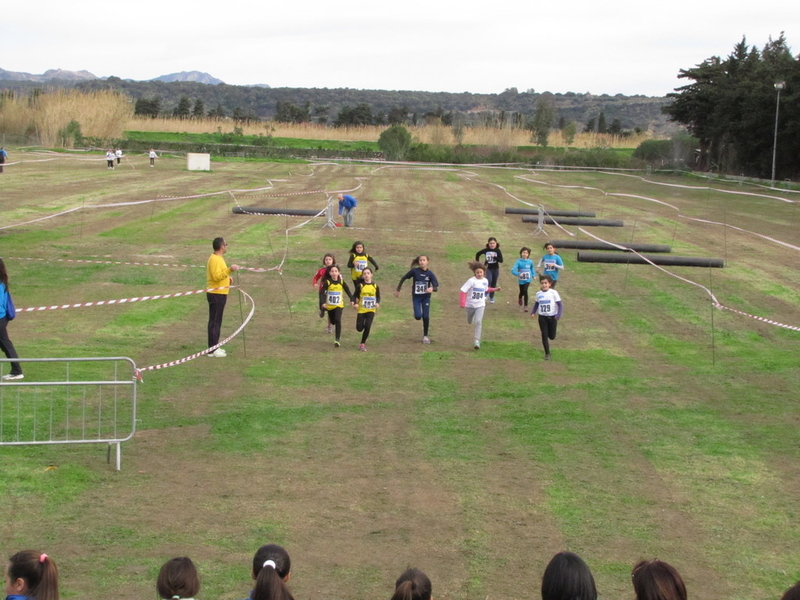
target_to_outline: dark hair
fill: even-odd
[[[542,600],[597,600],[597,593],[595,583],[588,565],[577,555],[571,552],[564,551],[556,554],[550,561],[543,574],[541,590]]]
[[[8,290],[8,275],[6,267],[4,262],[0,257],[0,283],[3,283]]]
[[[523,246],[519,252],[521,256],[522,252],[527,251],[529,254],[530,256],[531,250],[531,249],[527,247]]]
[[[213,239],[212,246],[214,251],[218,251],[219,250],[225,245],[224,238],[222,237],[218,237]]]
[[[486,247],[489,248],[489,243],[493,241],[496,243],[496,248],[498,248],[501,246],[500,245],[497,240],[494,236],[490,237],[489,237],[487,241]]]
[[[330,275],[331,269],[335,267],[339,270],[341,277],[341,269],[338,265],[334,263],[327,267],[326,267],[324,275],[323,280],[332,280],[330,279]]]
[[[428,255],[422,254],[414,258],[411,263],[411,268],[417,267],[421,266],[420,265],[419,261],[422,256],[424,256],[429,259]]]
[[[555,252],[556,248],[555,245],[551,242],[547,241],[543,246],[543,250],[544,248],[546,250],[548,246],[553,246]]]
[[[181,598],[192,598],[197,594],[200,588],[198,573],[191,559],[187,557],[177,557],[169,560],[161,567],[157,580],[156,587],[160,597],[164,599]]]
[[[329,257],[332,259],[332,264],[336,264],[336,260],[334,255],[331,253],[327,253],[323,256],[323,260],[322,262],[324,266],[325,259]]]
[[[54,561],[45,554],[32,550],[24,550],[10,557],[8,567],[8,576],[12,583],[21,578],[27,585],[27,596],[34,597],[38,600],[59,600],[58,583],[58,570]]]
[[[275,544],[270,544],[260,547],[253,557],[252,575],[256,582],[252,593],[251,600],[295,600],[283,581],[290,575],[291,565],[290,557],[284,548]]]
[[[361,245],[364,250],[365,250],[365,246],[363,242],[356,240],[351,247],[350,251],[349,251],[351,254],[356,252],[356,246]]]
[[[800,581],[786,591],[780,600],[800,600]]]
[[[545,274],[539,276],[539,278],[540,282],[544,280],[549,281],[552,286],[553,281],[552,276]]]
[[[432,595],[432,585],[430,579],[421,571],[415,568],[407,568],[396,581],[395,586],[395,590],[391,600],[430,600]]]
[[[477,269],[480,269],[484,271],[485,274],[486,270],[486,266],[482,263],[478,261],[469,261],[468,264],[469,269],[473,271],[474,274]]]
[[[640,561],[634,567],[631,574],[632,581],[637,600],[686,600],[687,596],[685,585],[676,569],[667,563],[655,559],[650,561]]]

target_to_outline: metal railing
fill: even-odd
[[[134,374],[136,366],[132,359],[125,357],[107,357],[103,358],[68,358],[0,359],[0,376],[9,373],[8,362],[19,362],[24,369],[24,380],[0,381],[0,446],[44,445],[100,443],[108,445],[107,459],[110,463],[112,447],[116,450],[116,471],[121,469],[121,443],[130,440],[135,433],[136,421],[137,383]]]

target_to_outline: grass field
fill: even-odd
[[[800,577],[800,436],[800,333],[712,307],[707,291],[652,267],[578,263],[575,251],[562,250],[567,269],[558,286],[566,307],[550,362],[544,362],[535,322],[520,311],[511,267],[522,244],[539,249],[546,239],[502,208],[527,204],[595,211],[599,217],[625,220],[625,228],[590,231],[604,239],[671,244],[674,254],[725,258],[725,269],[670,268],[671,272],[709,288],[723,305],[789,325],[800,326],[798,250],[757,235],[800,247],[798,199],[751,187],[673,178],[477,168],[398,168],[353,164],[214,163],[211,173],[188,172],[182,159],[161,158],[152,170],[144,157],[132,157],[110,172],[103,161],[11,154],[24,160],[1,174],[3,215],[0,244],[18,308],[201,290],[212,238],[222,234],[229,242],[227,262],[282,271],[240,272],[235,282],[255,300],[255,317],[221,360],[204,357],[143,376],[136,438],[123,446],[122,471],[114,473],[101,446],[0,447],[0,546],[5,557],[27,546],[45,551],[58,561],[64,598],[152,598],[157,570],[170,556],[189,555],[203,577],[200,598],[230,600],[247,596],[251,555],[261,543],[280,542],[293,556],[292,592],[300,600],[358,600],[390,597],[395,578],[410,564],[431,576],[436,600],[537,598],[543,569],[554,553],[569,548],[588,561],[603,599],[631,598],[630,569],[638,559],[658,557],[680,570],[692,599],[775,599]],[[22,313],[8,328],[22,357],[130,356],[141,368],[178,359],[205,349],[206,301],[198,295],[129,305]],[[353,240],[361,239],[378,263],[383,300],[366,353],[358,353],[354,311],[346,313],[343,347],[336,351],[317,313],[311,278],[326,251],[344,263]],[[487,307],[481,351],[473,351],[471,330],[458,306],[458,289],[470,274],[465,264],[491,235],[498,237],[505,257],[497,303]],[[421,325],[412,319],[407,282],[400,299],[390,294],[415,255],[427,253],[441,286],[432,302],[431,346],[421,345]],[[354,189],[359,201],[353,230],[323,228],[323,219],[233,215],[232,206],[324,208],[327,193]],[[233,292],[227,307],[222,336],[233,332],[247,312]],[[64,262],[78,259],[194,265],[179,267]],[[548,237],[562,239],[569,234],[548,226]],[[30,365],[25,380],[36,381],[37,367]],[[0,401],[13,395],[0,386]]]

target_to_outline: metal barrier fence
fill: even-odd
[[[0,381],[0,446],[42,445],[99,443],[108,444],[107,459],[110,463],[112,446],[116,451],[116,471],[121,469],[121,443],[130,440],[135,433],[137,396],[136,392],[135,363],[128,357],[110,357],[106,358],[57,358],[15,359],[23,368],[26,377],[22,380]],[[0,362],[0,375],[8,373],[10,359],[2,358]]]

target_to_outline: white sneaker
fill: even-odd
[[[2,376],[2,380],[5,381],[9,381],[20,380],[24,379],[24,374],[9,374]]]
[[[423,336],[422,343],[425,344],[430,344],[431,342],[431,341],[428,336]]]
[[[226,357],[227,356],[227,352],[223,349],[222,348],[218,348],[217,350],[208,354],[209,357],[220,358]]]

